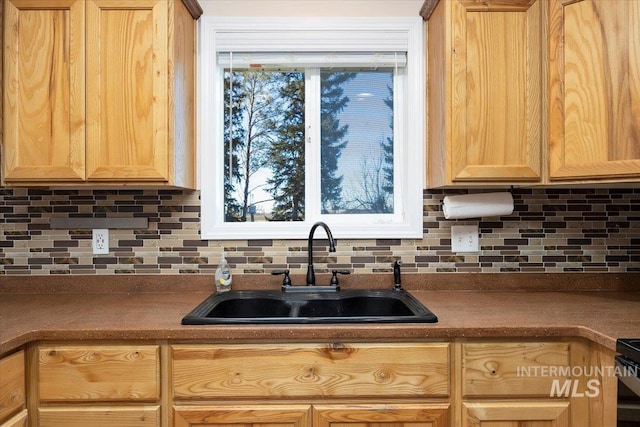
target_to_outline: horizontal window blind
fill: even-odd
[[[217,62],[219,66],[228,67],[232,65],[235,68],[267,68],[290,67],[314,67],[347,68],[361,67],[374,68],[400,68],[406,66],[407,58],[406,52],[290,52],[286,53],[278,52],[217,52]]]
[[[212,22],[215,28],[214,40],[215,52],[319,52],[325,51],[338,52],[409,52],[409,29],[407,25],[409,21],[405,18],[366,19],[336,19],[304,18],[260,19],[234,18],[213,18]]]

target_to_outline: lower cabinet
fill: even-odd
[[[494,427],[499,426],[600,427],[616,425],[616,379],[607,368],[613,366],[614,352],[588,340],[559,338],[550,340],[456,339],[449,342],[375,343],[274,343],[236,344],[159,342],[154,344],[123,342],[119,344],[99,343],[31,344],[26,355],[30,396],[24,400],[24,353],[16,353],[1,360],[3,388],[0,394],[0,427],[34,426],[49,427],[103,426],[108,427],[230,427]],[[18,399],[7,399],[8,389],[13,390]],[[6,410],[8,401],[14,402],[10,410]]]
[[[174,402],[174,427],[241,425],[245,426],[336,427],[374,427],[382,425],[397,427],[449,427],[450,411],[450,343],[354,343],[342,344],[172,345],[172,379]],[[251,400],[256,404],[237,404],[238,399]],[[280,403],[284,398],[295,402],[290,404]]]
[[[461,377],[454,387],[460,386],[462,405],[460,424],[464,427],[512,426],[561,427],[602,427],[615,425],[615,375],[608,369],[613,367],[613,351],[606,352],[599,346],[577,338],[572,340],[542,341],[517,341],[513,342],[484,340],[480,341],[467,341],[456,344],[461,355]]]
[[[159,345],[132,344],[112,345],[100,343],[96,345],[82,344],[75,345],[57,344],[41,344],[33,352],[34,363],[37,368],[37,412],[33,417],[33,424],[42,427],[82,427],[86,426],[99,427],[148,427],[161,425],[160,393],[160,349]]]

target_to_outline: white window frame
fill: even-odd
[[[424,23],[421,18],[298,18],[271,19],[201,17],[199,22],[198,103],[197,119],[201,200],[201,238],[220,240],[269,239],[307,239],[311,225],[317,221],[327,222],[336,238],[421,238],[423,234],[423,200],[425,152],[425,60]],[[341,214],[315,215],[305,212],[305,221],[283,222],[254,222],[231,223],[224,221],[223,137],[222,84],[222,73],[216,63],[216,50],[237,52],[282,51],[394,51],[403,50],[407,52],[406,74],[404,79],[395,79],[394,94],[404,86],[405,101],[402,108],[394,109],[394,160],[399,155],[400,163],[394,169],[394,214],[366,215],[359,214],[347,215]],[[319,187],[319,172],[316,166],[306,164],[306,185]],[[309,135],[313,140],[320,141],[313,131]],[[319,142],[310,147],[319,151]]]

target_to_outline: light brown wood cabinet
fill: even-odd
[[[467,427],[480,427],[493,425],[498,422],[508,422],[518,426],[522,423],[536,421],[536,426],[565,427],[570,426],[569,397],[564,398],[559,396],[554,400],[551,396],[554,382],[569,380],[571,375],[560,375],[556,370],[549,372],[551,367],[570,367],[570,345],[564,342],[528,342],[512,343],[472,342],[462,344],[462,426]]]
[[[0,360],[0,426],[17,426],[24,425],[27,413],[26,408],[26,392],[25,359],[24,351],[20,350],[1,359]]]
[[[196,345],[172,345],[174,413],[174,426],[224,426],[232,424],[289,425],[298,427],[373,426],[383,423],[401,426],[415,425],[437,427],[449,426],[449,343],[373,344],[352,344]],[[255,403],[238,405],[238,399],[249,399]],[[296,404],[277,403],[292,398]]]
[[[544,9],[546,2],[539,0],[506,0],[498,2],[482,2],[463,0],[426,0],[421,13],[428,22],[427,83],[428,129],[427,156],[427,188],[456,185],[538,183],[542,178],[542,118]]]
[[[571,427],[598,427],[615,425],[616,377],[601,369],[613,366],[614,352],[587,340],[558,338],[549,340],[455,339],[450,342],[366,343],[271,343],[237,344],[160,342],[152,344],[118,343],[32,344],[26,357],[31,369],[31,401],[28,405],[30,425],[61,427],[99,426],[226,427],[233,425],[276,427],[375,427],[383,424],[401,427],[481,427],[499,425]],[[596,380],[597,393],[588,395],[590,380]],[[10,425],[26,414],[13,411]],[[591,367],[600,367],[601,371],[591,371]]]
[[[459,344],[462,362],[460,383],[462,408],[460,425],[467,427],[491,426],[501,423],[512,425],[530,425],[556,427],[573,427],[615,425],[615,376],[600,375],[606,366],[613,367],[613,354],[583,340],[577,339],[552,341],[521,341],[517,342],[493,341],[463,342]]]
[[[156,345],[45,345],[37,347],[37,425],[42,427],[97,426],[112,426],[121,425],[147,427],[160,425],[160,348]]]
[[[10,185],[72,185],[145,184],[194,188],[195,140],[195,27],[199,6],[193,0],[43,0],[36,2],[28,0],[4,0],[3,183]]]
[[[636,180],[640,177],[640,50],[640,0],[549,0],[549,174],[552,181],[561,182]]]

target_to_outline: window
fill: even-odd
[[[293,19],[289,20],[221,19],[204,17],[201,21],[199,84],[199,133],[203,239],[306,238],[311,225],[319,219],[328,223],[337,238],[422,237],[422,200],[424,152],[424,50],[421,19]]]

